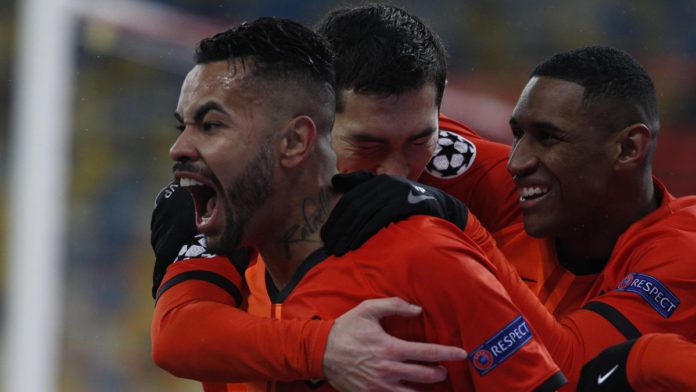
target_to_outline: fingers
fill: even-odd
[[[412,388],[413,384],[432,384],[444,381],[447,376],[447,372],[445,368],[441,366],[434,366],[395,362],[385,362],[377,371],[384,374],[383,378],[372,383],[365,389],[385,391],[408,392],[414,392],[422,389],[422,387],[417,389]]]
[[[382,331],[383,339],[387,342],[384,347],[385,355],[389,358],[401,361],[430,362],[463,360],[467,358],[467,352],[461,348],[452,346],[447,346],[430,343],[410,342],[392,337]],[[350,312],[354,316],[376,322],[385,317],[394,316],[411,317],[418,316],[422,310],[420,306],[409,303],[398,297],[365,300]]]
[[[421,307],[395,297],[366,300],[336,320],[329,334],[323,360],[324,372],[331,385],[339,391],[370,390],[412,391],[411,385],[402,383],[403,381],[424,384],[438,383],[447,377],[446,370],[436,362],[464,360],[467,356],[466,351],[460,348],[428,343],[409,342],[388,335],[381,326],[380,319],[389,316],[400,316],[409,317],[418,316],[422,311]]]
[[[405,381],[424,384],[429,384],[441,382],[445,380],[447,376],[447,372],[445,367],[437,365],[430,365],[409,363],[393,362],[392,363],[391,373],[397,381]]]
[[[376,320],[389,316],[396,316],[411,317],[419,315],[423,309],[420,306],[409,303],[400,298],[393,297],[391,298],[386,298],[365,300],[355,308],[356,313],[365,318]]]
[[[429,343],[410,342],[394,338],[390,344],[389,351],[392,357],[402,361],[425,362],[455,361],[466,360],[468,353],[460,347],[442,345]]]

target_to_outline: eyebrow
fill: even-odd
[[[385,139],[383,138],[378,137],[366,132],[360,132],[362,133],[358,133],[350,135],[349,138],[356,141],[365,142],[385,142]]]
[[[363,142],[380,142],[384,143],[388,141],[384,138],[378,137],[373,135],[368,132],[361,132],[349,136],[353,140]],[[430,127],[423,130],[412,136],[407,140],[411,141],[416,140],[425,137],[436,131],[436,129]]]
[[[424,137],[428,136],[433,133],[437,131],[437,129],[430,127],[421,131],[409,139],[411,141],[423,138]]]
[[[208,101],[197,108],[194,114],[194,122],[198,123],[202,121],[206,114],[211,111],[217,111],[222,113],[228,115],[228,114],[220,104],[214,101]],[[179,122],[183,123],[184,121],[183,117],[178,112],[174,112],[174,118]]]
[[[531,129],[544,131],[555,134],[560,134],[562,135],[566,133],[565,131],[552,123],[543,121],[538,122],[534,122],[530,124],[526,127]],[[518,122],[512,116],[509,121],[510,126],[520,126]]]

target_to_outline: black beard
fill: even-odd
[[[257,156],[252,160],[238,177],[233,181],[231,185],[225,188],[225,197],[218,201],[225,203],[225,227],[219,241],[209,241],[208,246],[210,250],[218,254],[224,254],[229,253],[239,248],[243,241],[246,228],[253,215],[266,201],[269,197],[271,192],[271,180],[273,176],[274,161],[271,151],[271,139],[270,135],[263,144]]]

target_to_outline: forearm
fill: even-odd
[[[251,380],[290,380],[305,379],[322,376],[322,359],[329,330],[332,325],[332,321],[275,320],[253,316],[238,308],[242,304],[245,291],[243,279],[225,258],[218,257],[209,259],[191,259],[173,264],[167,269],[155,308],[151,330],[154,362],[164,369],[180,377],[212,382],[235,382]]]
[[[157,303],[152,324],[152,337],[153,359],[157,365],[179,377],[212,382],[240,382],[254,380],[291,380],[306,379],[323,376],[321,364],[327,337],[333,322],[317,320],[273,320],[253,316],[226,303],[198,299],[180,303],[168,300],[164,295]],[[175,298],[177,288],[173,288],[170,296]]]

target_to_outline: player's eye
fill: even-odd
[[[519,140],[523,135],[524,133],[521,128],[516,127],[511,128],[511,129],[513,137],[515,140]]]
[[[550,139],[553,136],[548,133],[549,132],[542,131],[540,132],[538,132],[536,136],[538,140],[543,141]]]
[[[366,151],[368,152],[377,150],[384,146],[383,145],[383,144],[378,142],[366,141],[360,141],[362,142],[358,142],[352,143],[352,147],[357,151]]]
[[[222,124],[218,122],[214,122],[210,121],[208,122],[204,122],[202,125],[202,129],[205,131],[210,131],[215,129],[221,126]]]
[[[540,142],[545,145],[548,145],[553,144],[559,141],[558,137],[555,135],[549,132],[545,131],[541,131],[536,133],[535,138]]]
[[[175,127],[180,133],[184,131],[186,127],[185,124],[179,123],[175,126]]]
[[[412,141],[411,142],[412,145],[417,146],[422,146],[429,145],[431,141],[433,139],[431,135],[427,135],[429,136],[424,136],[419,138]]]

